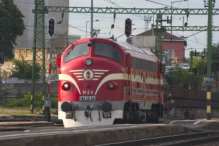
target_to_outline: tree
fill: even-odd
[[[21,36],[22,35],[25,28],[23,20],[24,16],[13,2],[13,0],[1,0],[0,3],[0,52],[3,52],[6,58],[12,59],[11,58],[13,57],[13,53],[14,47],[12,46],[17,44],[16,43],[17,36]]]
[[[3,100],[4,97],[6,93],[2,82],[0,82],[0,105]],[[0,73],[0,81],[2,81],[2,78]],[[1,73],[1,72],[0,72]]]
[[[213,67],[212,65],[212,71],[214,71],[214,75],[213,73],[214,77],[214,78],[216,82],[216,86],[218,90],[218,82],[219,68],[219,43],[212,46],[212,60],[211,58],[212,62]]]
[[[191,72],[187,71],[189,70],[184,70],[179,67],[180,66],[176,66],[172,68],[171,68],[167,74],[164,74],[164,77],[166,81],[170,86],[175,87],[180,87],[188,89],[190,86],[191,88],[192,89],[198,89],[201,85],[201,81],[202,81],[200,76],[196,76]]]
[[[197,73],[200,75],[204,74],[205,70],[206,72],[207,66],[207,59],[206,58],[198,57],[194,57],[193,62],[193,68],[196,68],[197,69]]]
[[[16,68],[12,69],[12,73],[11,77],[17,77],[23,79],[32,79],[32,64],[27,61],[25,61],[23,56],[21,56],[22,60],[20,61],[18,60],[14,60],[15,67]],[[40,75],[41,77],[40,73],[41,67],[39,63],[36,63],[35,66],[35,79],[40,79]]]
[[[212,55],[212,59],[216,59],[219,60],[219,42],[218,44],[214,44],[212,47],[212,51],[211,49]]]

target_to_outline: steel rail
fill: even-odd
[[[177,146],[192,145],[205,144],[217,141],[219,141],[218,135],[212,135],[214,136],[210,136],[206,138],[197,139],[193,140],[184,141],[176,143],[164,145],[167,146]]]
[[[172,135],[159,137],[149,138],[137,140],[133,140],[121,142],[117,142],[113,143],[96,145],[94,146],[141,146],[154,144],[158,144],[167,143],[163,145],[173,146],[177,146],[187,144],[187,145],[190,144],[198,143],[211,142],[217,140],[219,141],[219,137],[218,139],[219,132],[199,132],[197,133],[191,133],[176,135]],[[169,144],[167,142],[171,142],[172,144],[167,145]],[[179,141],[181,142],[178,142]]]

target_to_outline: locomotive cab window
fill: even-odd
[[[89,54],[89,48],[88,43],[84,43],[74,46],[72,46],[66,54],[64,58],[64,62],[67,62],[73,59],[81,56],[85,56]]]
[[[95,43],[94,54],[97,55],[107,57],[113,59],[117,61],[121,61],[122,60],[122,56],[118,50],[114,47],[111,45],[103,43]]]

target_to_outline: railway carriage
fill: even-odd
[[[67,46],[61,56],[57,58],[57,64],[59,68],[58,109],[58,115],[59,119],[62,119],[65,127],[71,127],[97,125],[111,125],[114,123],[130,123],[153,122],[158,122],[159,118],[163,116],[163,89],[162,66],[157,56],[149,51],[143,50],[125,43],[119,43],[108,39],[98,38],[87,38],[76,41]]]

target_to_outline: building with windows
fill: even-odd
[[[185,38],[181,38],[174,35],[172,35],[172,46],[171,43],[171,38],[170,40],[171,34],[167,32],[163,32],[161,35],[162,39],[162,52],[164,52],[164,55],[165,63],[171,65],[174,61],[174,63],[176,62],[180,63],[184,61],[185,55],[185,48],[187,44],[187,42],[183,39]],[[143,32],[137,35],[132,37],[132,45],[145,49],[150,50],[153,52],[155,51],[156,33],[154,32],[154,28],[153,26],[150,30]],[[157,43],[157,49],[160,50],[160,40],[158,36]],[[169,55],[171,55],[170,51],[172,47],[172,56]]]

